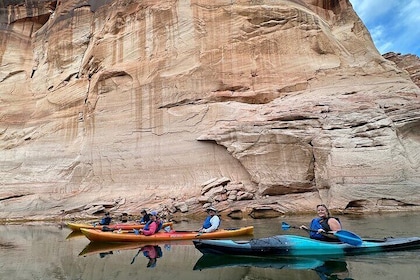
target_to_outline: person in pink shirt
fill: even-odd
[[[157,213],[156,211],[152,211],[150,214],[150,221],[148,222],[144,228],[139,230],[140,233],[146,236],[152,235],[158,232],[161,228],[161,223],[158,217],[157,218]]]
[[[143,252],[144,256],[146,256],[149,260],[147,267],[152,268],[156,266],[156,262],[158,257],[159,257],[156,249],[155,246],[150,245],[146,245],[141,249]]]

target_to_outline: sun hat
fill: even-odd
[[[207,211],[212,211],[217,212],[217,209],[215,207],[211,206],[209,207],[208,207],[206,211],[209,212]]]
[[[150,214],[153,216],[157,216],[158,215],[157,211],[152,211]]]

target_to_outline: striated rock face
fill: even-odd
[[[201,214],[205,206],[212,204],[231,217],[270,217],[284,213],[310,211],[321,201],[336,211],[379,211],[420,210],[420,89],[410,79],[408,73],[382,57],[375,48],[369,34],[347,0],[318,1],[314,0],[248,0],[226,1],[181,0],[143,1],[115,0],[17,1],[0,2],[0,218],[12,219],[84,216],[107,210],[139,213],[140,208],[151,208],[174,213]]]
[[[406,55],[402,55],[398,53],[390,52],[385,54],[384,53],[383,57],[389,60],[394,62],[400,68],[406,70],[409,74],[412,80],[416,85],[420,87],[420,58],[415,55],[408,54]]]

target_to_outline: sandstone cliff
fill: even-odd
[[[238,217],[249,214],[255,218],[312,210],[320,201],[337,211],[379,211],[420,210],[420,89],[410,79],[409,74],[381,56],[374,46],[368,32],[347,0],[243,0],[229,1],[179,0],[143,1],[125,0],[9,1],[0,2],[0,217],[9,219],[83,216],[94,214],[106,209],[136,213],[143,207],[188,214],[201,212],[209,204],[216,205],[223,213]]]

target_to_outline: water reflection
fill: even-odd
[[[17,247],[16,245],[10,242],[1,242],[0,240],[0,249],[13,249]]]
[[[193,270],[199,270],[232,267],[249,267],[268,268],[294,270],[312,270],[316,272],[320,279],[344,279],[349,280],[353,278],[348,278],[347,262],[343,259],[327,259],[327,260],[308,258],[267,258],[255,257],[233,256],[209,255],[205,254],[199,259],[194,266]]]
[[[94,242],[90,242],[79,254],[79,256],[85,256],[89,255],[96,254],[104,253],[112,251],[131,250],[135,250],[140,248],[144,245],[140,244],[134,243],[114,243]]]
[[[70,239],[80,237],[84,237],[84,234],[80,231],[71,231],[66,238],[67,240]]]
[[[114,255],[114,251],[130,250],[137,251],[137,252],[131,260],[130,265],[134,263],[139,255],[144,256],[148,261],[146,267],[151,268],[156,267],[158,259],[163,257],[163,251],[161,246],[156,244],[118,243],[90,242],[79,254],[79,256],[86,256],[94,254],[98,254],[100,258],[103,258],[110,255]],[[171,248],[171,244],[165,244],[164,247],[168,252]]]
[[[157,259],[162,257],[163,256],[162,249],[159,245],[147,245],[142,247],[141,247],[136,254],[131,262],[131,264],[133,264],[137,256],[141,253],[148,259],[148,263],[147,263],[146,267],[150,268],[154,268],[156,266],[157,260]]]
[[[420,268],[417,263],[420,250],[404,251],[356,256],[347,256],[334,261],[340,261],[332,265],[328,263],[308,269],[298,269],[298,264],[287,264],[296,268],[261,267],[263,265],[243,266],[229,266],[198,270],[193,270],[198,260],[203,256],[194,246],[190,240],[179,246],[173,242],[162,242],[148,245],[159,245],[163,252],[162,257],[157,259],[157,265],[152,269],[147,268],[148,259],[140,249],[145,243],[127,244],[116,247],[104,244],[91,246],[87,238],[71,234],[68,228],[55,225],[35,224],[21,224],[17,225],[0,225],[0,279],[28,280],[33,279],[103,280],[112,279],[197,280],[229,280],[258,279],[272,280],[281,279],[296,280],[343,279],[393,280],[398,279],[420,279]],[[420,231],[420,213],[397,215],[352,217],[344,216],[339,219],[349,225],[348,229],[365,237],[380,238],[386,236],[417,236]],[[280,225],[283,220],[296,224],[306,223],[310,217],[292,217],[264,220],[242,220],[224,221],[224,226],[235,227],[254,225],[254,238],[261,238],[276,235],[282,232]],[[201,221],[182,221],[175,226],[177,230],[201,227]],[[346,263],[347,270],[341,268],[342,260]],[[301,231],[289,230],[293,234],[301,234]],[[250,238],[242,237],[238,240],[246,240]],[[165,243],[170,245],[167,250]],[[133,258],[139,253],[132,264]]]

